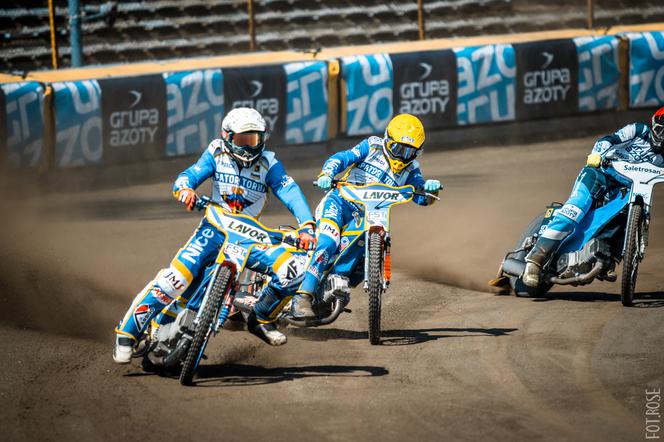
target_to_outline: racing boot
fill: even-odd
[[[252,312],[247,319],[247,323],[248,331],[270,345],[275,346],[280,346],[286,344],[287,338],[284,334],[279,331],[273,323],[263,323],[259,322],[254,312]]]
[[[129,364],[131,360],[133,353],[133,342],[130,338],[117,334],[116,337],[116,341],[113,353],[113,358],[116,363],[121,364]]]
[[[312,305],[313,298],[310,294],[298,292],[293,298],[291,309],[291,314],[293,318],[298,320],[305,319],[315,318],[316,316],[313,310]]]
[[[534,246],[526,256],[525,258],[526,264],[522,277],[521,277],[524,284],[530,287],[537,288],[541,282],[541,271],[542,267],[549,259],[561,243],[561,241],[543,237],[540,237]]]

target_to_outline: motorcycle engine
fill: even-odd
[[[165,347],[166,350],[179,341],[183,334],[189,332],[190,334],[193,327],[193,323],[196,316],[196,312],[189,309],[183,309],[178,315],[175,321],[171,323],[163,325],[157,330],[156,339],[158,343],[157,349],[163,349],[160,347]]]
[[[560,256],[557,262],[557,272],[560,278],[569,278],[590,272],[598,258],[608,260],[611,255],[610,247],[607,242],[596,239],[592,239],[579,251],[568,253]]]

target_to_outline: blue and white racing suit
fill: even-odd
[[[607,194],[619,188],[629,186],[629,182],[610,168],[593,167],[585,166],[577,177],[571,195],[564,205],[556,212],[553,218],[542,233],[536,245],[526,259],[541,265],[557,248],[566,237],[573,232],[575,228],[588,212],[594,203],[604,198]],[[603,159],[608,155],[619,158],[624,161],[635,162],[649,162],[659,166],[664,165],[664,161],[660,152],[653,149],[649,141],[650,133],[647,125],[639,123],[633,123],[624,127],[613,134],[601,138],[595,143],[592,153],[599,154]]]
[[[211,142],[198,161],[179,175],[173,187],[174,193],[186,188],[195,189],[207,179],[212,178],[212,200],[230,212],[241,213],[257,218],[261,215],[267,200],[267,194],[269,188],[295,217],[299,225],[314,221],[306,200],[299,187],[287,173],[273,152],[265,151],[255,165],[250,168],[240,168],[222,146],[222,140],[216,139]],[[176,255],[168,267],[161,270],[153,280],[137,295],[128,311],[116,329],[116,333],[138,340],[151,320],[161,312],[155,324],[162,324],[173,320],[185,305],[190,295],[191,282],[215,259],[224,240],[224,234],[204,218],[196,230]],[[286,246],[252,248],[246,265],[253,270],[268,274],[272,279],[254,308],[258,320],[262,322],[273,322],[277,313],[287,302],[301,280],[306,260],[301,254],[291,254]]]
[[[411,185],[420,189],[425,183],[416,160],[411,163],[399,173],[393,173],[383,151],[384,139],[373,136],[364,140],[351,149],[334,154],[323,164],[322,173],[332,177],[350,168],[341,179],[357,184],[381,183],[393,186]],[[329,264],[333,262],[339,248],[341,236],[344,226],[353,219],[353,213],[362,209],[340,197],[338,189],[333,189],[326,194],[317,207],[315,214],[317,222],[316,236],[317,246],[307,266],[307,270],[298,292],[311,295],[315,294],[323,275]],[[416,195],[412,201],[420,205],[429,205],[434,201],[427,197]]]

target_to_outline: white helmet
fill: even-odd
[[[259,159],[262,154],[268,134],[266,122],[259,112],[251,108],[242,107],[231,110],[223,120],[221,130],[221,137],[225,146],[241,167],[251,167]]]

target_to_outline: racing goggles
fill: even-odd
[[[235,133],[231,134],[229,141],[237,147],[252,148],[258,147],[263,144],[264,138],[264,133],[258,132],[244,132],[242,133]]]
[[[662,143],[664,142],[664,124],[661,124],[653,122],[651,129],[651,135],[653,143],[658,147],[662,147]]]
[[[246,132],[242,133],[235,133],[229,134],[228,141],[224,142],[230,151],[237,159],[241,161],[245,167],[249,167],[262,154],[264,147],[265,133],[261,132]]]
[[[391,156],[397,159],[401,160],[405,162],[410,162],[414,160],[418,156],[419,156],[422,150],[411,146],[393,141],[388,139],[387,144],[387,149]]]

